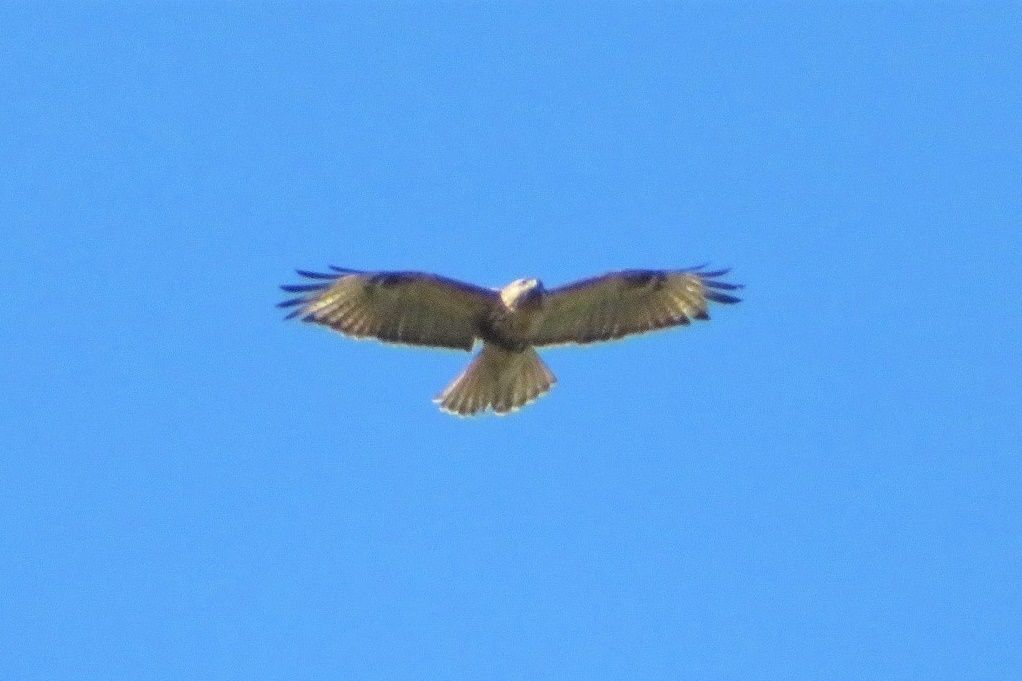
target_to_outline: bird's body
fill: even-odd
[[[443,410],[465,416],[491,409],[501,415],[524,406],[549,390],[557,380],[537,355],[535,348],[572,343],[585,344],[690,323],[690,319],[708,319],[707,302],[734,303],[740,300],[726,292],[740,287],[715,279],[727,271],[708,272],[699,267],[680,270],[632,270],[611,273],[548,291],[538,279],[518,279],[498,291],[431,274],[416,272],[364,272],[339,268],[328,274],[298,271],[318,283],[283,286],[283,290],[302,294],[279,305],[296,309],[288,316],[327,326],[355,338],[371,338],[394,343],[470,350],[481,340],[482,350],[459,377],[436,398]]]
[[[512,351],[521,351],[530,346],[530,339],[539,327],[542,320],[545,292],[540,282],[535,279],[518,279],[500,290],[500,304],[494,306],[480,330],[482,340]]]

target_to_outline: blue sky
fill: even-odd
[[[929,10],[921,6],[764,7],[495,4],[115,7],[86,3],[0,9],[0,220],[0,266],[8,292],[0,303],[0,534],[0,677],[14,679],[1010,679],[1022,674],[1017,644],[1022,608],[1019,309],[1022,203],[1022,12],[1008,4]],[[424,269],[495,287],[525,275],[553,285],[620,267],[677,267],[705,261],[733,268],[746,300],[691,328],[598,347],[544,353],[560,382],[551,394],[514,417],[458,420],[439,413],[429,399],[463,368],[469,356],[352,342],[316,328],[280,320],[277,285],[293,280],[292,268]]]

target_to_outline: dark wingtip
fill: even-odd
[[[720,277],[730,273],[732,268],[723,268],[711,271],[701,271],[705,264],[697,268],[693,268],[689,271],[697,276],[703,285],[706,297],[711,300],[722,303],[736,303],[742,300],[737,297],[722,293],[719,291],[729,291],[743,289],[745,285],[720,281],[715,278]]]
[[[276,307],[281,308],[291,307],[293,306],[305,304],[307,302],[307,298],[303,297],[296,297],[289,299],[285,300],[276,304]]]
[[[327,273],[321,273],[298,269],[294,271],[301,276],[314,279],[326,279],[333,280],[337,278],[337,274]]]
[[[692,316],[698,320],[709,320],[710,316],[706,310],[699,310]]]
[[[744,288],[744,285],[712,280],[706,280],[702,282],[704,286],[716,289],[725,290],[735,290]]]
[[[318,283],[315,284],[280,285],[280,288],[287,292],[301,292],[320,291],[329,288],[329,285],[324,283]]]
[[[741,298],[710,289],[705,291],[706,298],[715,302],[726,304],[732,304],[741,302]]]

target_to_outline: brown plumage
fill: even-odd
[[[297,272],[315,283],[282,286],[285,291],[300,294],[278,305],[295,308],[287,317],[323,325],[349,336],[409,345],[470,350],[481,340],[484,347],[470,365],[436,399],[442,410],[467,417],[490,409],[499,414],[510,413],[543,395],[557,382],[534,348],[566,344],[587,344],[709,319],[708,302],[732,304],[740,301],[728,292],[742,287],[718,280],[729,270],[707,271],[702,266],[679,270],[631,270],[610,273],[547,291],[537,279],[519,279],[498,291],[431,274],[419,272],[366,272],[333,267],[334,273]]]

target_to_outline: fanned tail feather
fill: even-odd
[[[512,412],[528,404],[549,391],[556,382],[556,378],[531,347],[519,353],[490,344],[484,344],[483,348],[470,364],[435,400],[443,411],[461,416],[471,416],[489,409],[500,415]]]

